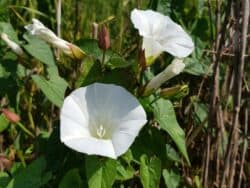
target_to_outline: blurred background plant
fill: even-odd
[[[249,39],[248,28],[249,0],[142,0],[72,0],[42,0],[0,0],[0,33],[5,33],[24,50],[25,56],[17,56],[0,39],[0,104],[1,112],[7,109],[10,115],[0,114],[0,166],[2,171],[0,175],[0,187],[14,188],[55,187],[65,188],[72,187],[89,187],[93,188],[104,187],[143,187],[147,188],[164,187],[172,188],[179,187],[250,187],[249,136],[248,128],[249,106],[249,47],[247,43]],[[116,161],[77,153],[65,147],[59,140],[59,111],[64,98],[74,89],[97,81],[121,85],[138,97],[148,113],[149,122],[142,131],[129,151]],[[156,74],[162,71],[172,59],[168,53],[162,54],[150,68],[141,74],[139,55],[141,40],[137,32],[133,27],[130,20],[130,13],[133,8],[152,9],[169,16],[190,34],[195,44],[195,49],[191,56],[185,59],[186,66],[183,74],[164,84],[160,100],[156,94],[146,97],[139,96],[141,87]],[[44,42],[29,35],[23,27],[31,22],[31,18],[38,18],[48,27],[64,39],[78,45],[87,55],[83,61],[75,60],[52,48]],[[105,53],[98,46],[96,33],[103,24],[109,29],[111,46]]]

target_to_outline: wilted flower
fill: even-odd
[[[145,54],[148,64],[152,63],[155,58],[164,51],[169,53],[174,56],[179,58],[183,58],[189,55],[193,51],[194,45],[189,35],[183,30],[181,26],[172,21],[168,16],[165,16],[157,12],[150,10],[143,11],[143,10],[134,9],[131,14],[131,19],[133,23],[135,28],[139,29],[139,34],[143,37],[143,41],[142,48],[145,49]]]
[[[13,52],[20,56],[22,56],[24,53],[20,46],[15,42],[9,39],[8,35],[5,33],[1,33],[1,37],[2,39]]]
[[[4,115],[6,118],[7,119],[11,122],[14,123],[16,123],[20,121],[20,119],[19,115],[18,115],[15,113],[5,108],[0,111],[4,114]]]
[[[46,27],[40,21],[36,19],[32,19],[32,24],[25,26],[25,29],[27,29],[31,35],[34,35],[52,45],[52,46],[61,50],[66,54],[72,57],[72,58],[81,59],[85,56],[85,53],[78,47],[73,44],[66,41],[56,36],[56,34]]]
[[[179,74],[184,70],[185,66],[182,59],[175,58],[170,65],[167,66],[166,69],[157,75],[147,84],[144,92],[144,96],[146,96],[150,94],[154,91],[158,89],[163,83],[175,76]]]
[[[101,29],[98,34],[98,42],[99,48],[104,49],[102,50],[107,50],[110,46],[110,37],[108,29],[104,24],[101,28]]]
[[[60,137],[62,142],[69,147],[79,152],[104,156],[112,158],[116,158],[126,152],[143,126],[147,121],[145,111],[136,98],[122,87],[111,84],[106,84],[96,83],[91,85],[77,89],[70,94],[65,100],[61,110],[60,121],[61,119],[60,128]]]

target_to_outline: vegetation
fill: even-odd
[[[250,54],[249,41],[249,1],[245,0],[107,0],[53,0],[0,0],[0,59],[0,188],[35,188],[41,187],[50,188],[54,187],[65,188],[78,187],[105,188],[142,187],[147,188],[166,187],[170,188],[183,187],[209,188],[214,187],[250,187],[249,125],[250,69],[249,58]],[[139,100],[147,114],[148,123],[144,126],[128,151],[117,159],[79,153],[65,146],[60,140],[60,113],[65,97],[77,88],[87,86],[96,82],[119,85],[125,88]],[[156,91],[143,95],[147,83],[160,73],[173,61],[174,57],[165,52],[158,56],[150,66],[146,65],[147,60],[141,50],[142,38],[131,22],[130,15],[134,8],[145,10],[150,9],[168,16],[182,27],[191,37],[195,46],[193,53],[184,59],[185,68],[181,74],[167,81]],[[65,53],[48,42],[30,34],[24,27],[32,22],[32,18],[36,18],[60,37],[71,44],[71,54]],[[104,46],[100,44],[100,31],[103,26],[109,29],[110,47],[102,37]],[[21,47],[19,53],[7,46],[2,33]]]

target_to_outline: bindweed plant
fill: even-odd
[[[181,79],[185,76],[209,76],[211,72],[208,59],[204,58],[204,63],[199,62],[202,58],[202,51],[209,43],[201,41],[197,29],[200,25],[183,22],[187,19],[167,1],[151,1],[147,3],[138,4],[134,1],[120,1],[113,4],[114,16],[110,13],[108,7],[98,1],[106,11],[106,18],[98,15],[100,7],[87,10],[83,21],[79,9],[83,6],[77,0],[74,5],[75,20],[71,19],[69,2],[65,0],[65,12],[62,17],[62,36],[57,36],[51,9],[52,5],[49,1],[37,2],[33,5],[31,0],[27,5],[8,5],[15,14],[14,18],[23,21],[19,23],[12,22],[13,14],[8,18],[0,18],[0,121],[0,168],[0,187],[15,188],[57,187],[61,188],[80,187],[100,188],[123,187],[138,187],[151,188],[164,187],[173,188],[193,185],[200,187],[200,178],[194,171],[192,181],[183,175],[186,168],[190,168],[191,164],[186,143],[186,123],[180,110],[184,99],[189,93],[189,83]],[[205,121],[208,108],[193,97],[191,100],[200,121]],[[190,17],[202,16],[202,10],[197,9],[197,15]],[[203,39],[207,41],[206,35],[202,34]],[[20,14],[17,9],[26,11]],[[191,107],[187,106],[185,113]],[[7,16],[5,11],[1,15]]]

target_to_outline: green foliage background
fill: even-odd
[[[204,77],[211,78],[211,54],[207,53],[215,36],[215,15],[209,16],[207,0],[78,0],[62,0],[62,15],[61,34],[62,38],[76,44],[89,55],[81,63],[63,55],[55,56],[56,52],[47,44],[27,34],[24,28],[35,16],[56,33],[56,0],[0,0],[0,32],[6,32],[10,38],[21,45],[27,55],[22,58],[18,57],[0,41],[0,95],[1,107],[8,107],[20,115],[22,125],[32,132],[34,138],[27,134],[21,126],[13,123],[9,123],[4,116],[0,114],[0,147],[1,155],[6,156],[12,163],[11,168],[3,170],[0,174],[0,187],[15,188],[53,187],[66,188],[76,187],[105,188],[142,187],[147,188],[166,187],[170,188],[181,187],[201,187],[202,139],[198,139],[198,147],[189,136],[192,129],[206,132],[208,109],[208,99],[206,95],[199,96],[199,85]],[[168,97],[158,99],[158,95],[152,95],[148,97],[138,97],[146,110],[148,114],[149,123],[145,126],[128,152],[116,160],[81,154],[66,148],[59,140],[59,113],[63,100],[73,89],[96,82],[120,84],[136,96],[143,83],[138,82],[138,52],[141,42],[140,37],[130,21],[130,13],[133,8],[152,9],[169,16],[183,27],[191,36],[195,44],[195,49],[191,56],[185,59],[186,67],[183,74],[166,83],[163,87],[183,86]],[[103,52],[98,48],[97,41],[92,38],[92,22],[105,23],[110,28],[111,49],[107,51],[104,63],[107,68],[103,72],[101,64]],[[164,53],[143,77],[143,82],[150,80],[152,76],[160,72],[171,62],[172,58],[169,54]],[[222,1],[222,10],[225,5],[227,1]],[[211,5],[215,7],[215,0]]]

